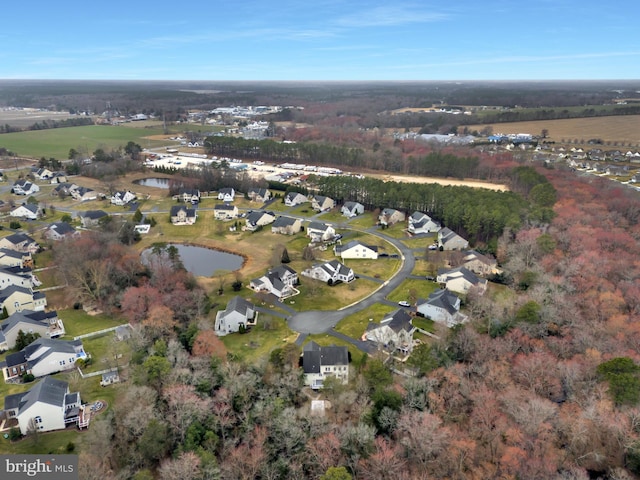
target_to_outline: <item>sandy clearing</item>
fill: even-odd
[[[476,188],[483,188],[498,191],[508,191],[509,189],[506,185],[500,184],[495,184],[487,182],[471,180],[464,180],[429,177],[410,176],[381,174],[369,174],[367,176],[378,178],[388,181],[392,181],[402,183],[418,183],[422,184],[435,183],[447,186],[466,186]]]

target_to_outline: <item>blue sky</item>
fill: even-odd
[[[640,10],[639,0],[594,1],[590,0],[460,0],[451,2],[330,0],[226,1],[153,2],[136,0],[99,2],[70,0],[59,2],[37,0],[29,2],[6,2],[2,7],[3,26],[0,30],[0,79],[232,80],[377,80],[640,79],[640,37],[637,26]]]

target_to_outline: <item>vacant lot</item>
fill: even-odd
[[[540,135],[543,129],[548,130],[548,140],[559,142],[572,143],[576,140],[586,142],[591,139],[601,139],[607,144],[611,141],[610,145],[640,146],[640,115],[627,115],[623,116],[612,116],[602,117],[535,121],[491,124],[494,133],[529,133],[533,135]],[[469,130],[481,130],[488,125],[470,125]]]

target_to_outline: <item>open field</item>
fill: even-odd
[[[573,143],[575,139],[582,140],[586,143],[590,139],[601,139],[605,142],[611,142],[611,147],[617,144],[640,146],[640,115],[628,115],[624,116],[614,116],[568,119],[500,123],[490,125],[495,133],[529,133],[533,135],[539,135],[544,128],[548,130],[548,141],[562,142],[562,140]],[[469,130],[481,130],[489,125],[468,125]]]

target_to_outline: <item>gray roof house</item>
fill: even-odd
[[[15,233],[0,239],[0,247],[9,249],[21,252],[25,252],[36,253],[40,248],[38,243],[34,239],[27,235],[23,233]]]
[[[347,384],[349,377],[349,353],[347,347],[331,345],[329,346],[320,346],[316,342],[312,341],[304,345],[302,356],[302,364],[304,375],[304,384],[314,389],[318,389],[322,388],[326,378],[333,377],[341,381],[342,384]]]
[[[37,333],[44,338],[55,338],[65,334],[64,324],[58,317],[56,311],[44,312],[44,311],[22,310],[24,311],[14,313],[0,323],[0,351],[2,351],[14,348],[19,331],[21,330],[25,333]]]
[[[218,311],[216,315],[215,326],[215,332],[217,336],[222,336],[239,331],[241,327],[246,327],[250,325],[255,325],[256,317],[256,310],[253,304],[239,296],[235,296],[229,301],[225,310]]]
[[[417,302],[417,312],[423,316],[436,322],[444,324],[450,328],[466,321],[467,317],[459,312],[460,306],[460,299],[452,292],[446,289],[438,289],[431,293],[427,299],[419,299]]]
[[[102,218],[109,216],[105,211],[101,210],[88,210],[81,214],[80,215],[81,223],[84,228],[89,228],[97,226]]]
[[[416,211],[409,217],[408,222],[408,231],[413,234],[428,233],[436,232],[440,230],[441,226],[439,223],[433,220],[429,216],[424,213]]]
[[[354,271],[337,260],[333,260],[322,264],[315,265],[308,269],[301,272],[302,275],[325,282],[331,285],[342,282],[348,283],[356,279]]]
[[[467,249],[469,245],[468,241],[448,228],[446,227],[438,231],[438,243],[439,247],[443,250],[462,250]]]
[[[323,212],[328,211],[335,207],[335,201],[329,197],[319,195],[315,195],[312,200],[312,209],[318,212]]]
[[[449,290],[459,293],[464,294],[468,293],[471,288],[475,287],[480,294],[483,294],[486,290],[488,281],[486,279],[482,279],[465,267],[459,267],[452,269],[438,269],[437,282],[444,286]]]
[[[273,223],[271,229],[272,233],[277,233],[281,234],[292,235],[301,231],[302,225],[300,219],[289,217],[283,216],[279,216]]]
[[[43,236],[49,240],[58,241],[74,237],[80,234],[73,226],[68,223],[64,222],[55,222],[50,224],[44,232]]]
[[[19,351],[8,355],[4,362],[0,363],[5,382],[15,380],[25,374],[31,374],[37,378],[74,368],[76,360],[83,359],[87,357],[81,340],[66,341],[47,338],[39,338]]]
[[[343,260],[348,259],[378,259],[378,247],[365,245],[356,240],[353,240],[348,243],[334,246],[334,251],[335,255],[340,256]]]
[[[195,208],[189,208],[183,205],[176,205],[171,207],[170,213],[171,223],[175,225],[191,225],[195,223],[197,218],[197,213]]]
[[[351,218],[364,213],[364,207],[361,203],[349,201],[350,202],[345,202],[341,209],[342,215],[348,218]]]
[[[248,190],[247,194],[250,200],[256,202],[263,203],[267,201],[271,198],[271,194],[269,190],[265,188],[259,188],[255,187]]]
[[[279,299],[283,299],[296,293],[295,285],[299,282],[298,273],[287,265],[282,264],[271,270],[263,276],[252,280],[249,287],[258,292],[267,292],[272,294]]]
[[[275,215],[273,212],[261,210],[249,212],[245,220],[245,229],[250,231],[254,231],[258,229],[258,227],[264,226],[272,223],[275,219]]]
[[[411,322],[411,317],[405,309],[398,309],[384,316],[380,323],[370,322],[362,339],[375,342],[380,346],[393,352],[397,350],[405,354],[411,353],[413,346],[413,335],[415,328]]]
[[[383,209],[378,218],[381,225],[392,225],[396,223],[401,222],[405,220],[405,214],[397,209],[390,208]]]
[[[307,197],[300,193],[291,191],[286,194],[284,198],[284,202],[286,206],[295,206],[309,201]]]

